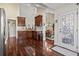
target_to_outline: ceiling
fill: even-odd
[[[77,4],[75,3],[35,3],[36,6],[39,7],[37,6],[41,7],[42,5],[42,7],[54,10],[62,7],[66,7],[67,6]]]

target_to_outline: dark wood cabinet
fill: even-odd
[[[37,31],[33,31],[33,35],[32,33],[33,37],[34,38],[32,39],[37,40],[38,36],[37,35]]]
[[[18,26],[25,26],[25,17],[17,17],[18,22]]]
[[[26,35],[26,31],[18,31],[18,44],[21,45],[25,46],[26,44],[25,39],[26,41],[27,36]]]
[[[42,31],[33,31],[33,39],[36,40],[43,40],[43,36]]]
[[[32,35],[32,31],[26,31],[27,39],[33,39]]]
[[[41,26],[42,24],[42,15],[39,15],[35,17],[35,26]]]
[[[28,40],[26,42],[28,46],[33,46],[33,40],[32,31],[26,31],[26,36],[27,36],[26,40]]]
[[[18,31],[18,44],[24,46],[32,46],[33,44],[32,45],[33,41],[33,34],[32,36],[33,32],[34,31]]]
[[[42,31],[33,31],[33,38],[34,40],[33,41],[34,45],[33,43],[35,50],[35,55],[38,56],[43,56],[43,39],[41,35],[42,35]]]
[[[42,35],[41,32],[42,31],[18,31],[18,46],[19,44],[18,48],[18,50],[20,46],[25,47],[31,47],[35,49],[34,52],[35,50],[35,55],[38,56],[40,55],[41,57],[43,54],[43,37],[42,39],[40,35]]]

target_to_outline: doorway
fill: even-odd
[[[55,32],[54,28],[55,30],[54,26],[55,28],[54,18],[54,14],[52,13],[46,13],[46,32],[45,30],[46,34],[46,39],[49,44],[48,46],[47,44],[48,48],[50,48],[54,46],[54,39],[55,33],[53,32]]]
[[[64,55],[70,56],[75,55],[77,55],[78,51],[78,9],[76,5],[74,5],[74,7],[73,5],[71,9],[70,7],[72,6],[68,6],[62,9],[57,9],[59,10],[58,11],[60,10],[60,12],[57,12],[57,10],[55,14],[56,16],[56,21],[57,19],[56,28],[58,30],[54,30],[57,32],[54,34],[58,34],[54,36],[56,36],[55,43],[56,41],[55,46],[56,47],[52,48],[52,49]]]
[[[74,10],[64,13],[60,16],[59,25],[59,29],[58,38],[60,38],[58,41],[59,45],[63,47],[67,48],[76,52],[77,52],[77,47],[76,49],[77,45],[77,38],[78,40],[77,35],[77,30],[76,32],[77,28],[77,13],[76,15],[77,11],[78,10]]]
[[[16,20],[8,19],[8,37],[7,44],[6,47],[7,45],[6,50],[6,55],[16,55]]]

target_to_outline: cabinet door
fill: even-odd
[[[25,26],[25,17],[17,17],[18,21],[18,26]]]
[[[33,39],[36,40],[37,40],[38,35],[37,37],[37,31],[33,31]]]
[[[27,39],[32,39],[32,31],[26,31]]]
[[[35,19],[35,24],[36,26],[40,26],[42,23],[42,16],[40,15],[38,16],[36,16]]]
[[[24,44],[26,40],[26,31],[18,31],[18,43],[20,44]]]

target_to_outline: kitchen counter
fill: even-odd
[[[41,29],[29,29],[31,28],[28,29],[24,26],[19,26],[18,28],[17,26],[17,31],[44,31]]]
[[[19,29],[16,31],[43,31],[41,30],[36,30],[24,29]]]

